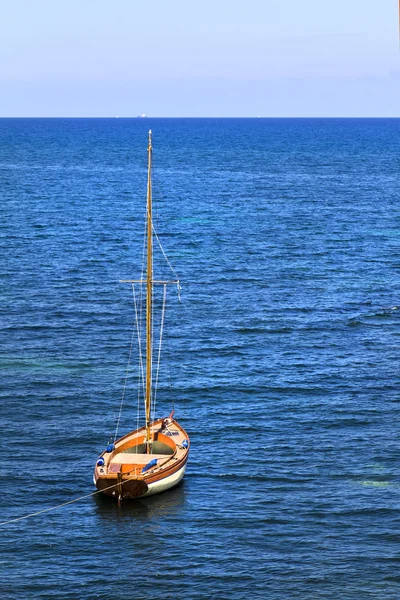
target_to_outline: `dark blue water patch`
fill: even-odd
[[[140,276],[145,212],[147,129],[153,128],[155,227],[183,286],[179,305],[175,288],[169,296],[165,340],[168,358],[160,372],[158,416],[169,415],[173,399],[177,418],[191,435],[191,456],[184,484],[168,493],[121,507],[98,496],[1,528],[0,590],[6,598],[51,598],[160,597],[294,599],[399,599],[397,542],[399,538],[397,424],[400,412],[397,363],[399,328],[399,235],[398,168],[400,120],[310,120],[4,119],[0,121],[0,302],[0,348],[2,423],[2,520],[38,511],[92,492],[92,467],[115,431],[134,321],[131,287],[117,281]],[[136,427],[138,353],[133,352],[121,422],[121,435]],[[156,246],[155,274],[171,277]]]

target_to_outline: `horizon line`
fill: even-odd
[[[384,116],[380,115],[360,116],[331,116],[327,115],[321,116],[255,116],[251,115],[245,116],[162,116],[148,116],[144,117],[138,116],[88,116],[84,115],[76,116],[68,116],[64,115],[54,116],[35,116],[20,115],[16,116],[0,116],[0,119],[99,119],[128,120],[144,121],[154,119],[162,120],[181,119],[252,119],[256,120],[277,119],[400,119],[400,116]]]

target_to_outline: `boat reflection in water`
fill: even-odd
[[[96,516],[107,519],[108,522],[113,521],[121,522],[135,520],[144,520],[143,521],[173,516],[180,513],[185,503],[185,481],[183,480],[180,484],[171,489],[166,493],[161,494],[138,499],[134,502],[119,504],[110,502],[108,498],[101,494],[98,494],[92,498],[96,504]]]

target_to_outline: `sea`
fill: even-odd
[[[0,590],[2,599],[76,599],[361,600],[396,600],[400,598],[399,354],[400,330],[400,120],[392,119],[0,119],[0,265],[1,465]],[[184,483],[160,495],[118,505],[114,500],[94,494],[93,471],[96,459],[116,433],[122,435],[142,424],[143,408],[137,409],[139,363],[135,327],[139,289],[119,280],[141,278],[147,173],[147,130],[153,131],[153,185],[155,237],[155,273],[181,283],[168,286],[155,415],[165,417],[172,409],[192,442]],[[159,339],[156,333],[154,365],[158,362]]]

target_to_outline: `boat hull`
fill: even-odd
[[[183,479],[185,472],[186,468],[186,464],[175,473],[155,482],[148,485],[148,489],[144,496],[148,496],[163,492],[177,485]]]
[[[153,423],[151,427],[154,452],[148,453],[143,452],[143,443],[144,437],[143,428],[126,435],[115,443],[111,452],[103,452],[95,467],[94,474],[94,483],[99,492],[119,500],[126,499],[135,499],[160,493],[165,491],[177,485],[182,479],[185,473],[189,450],[189,439],[187,434],[179,424],[174,421],[163,428],[164,419]]]
[[[149,482],[132,478],[122,477],[120,483],[117,478],[108,476],[96,478],[96,472],[94,476],[94,483],[99,491],[110,497],[124,499],[135,499],[160,493],[170,489],[180,483],[184,476],[186,468],[186,461],[185,464],[169,475],[165,475],[156,480]]]
[[[108,496],[113,497],[118,497],[134,499],[145,495],[148,490],[147,484],[143,481],[133,479],[131,480],[122,480],[120,484],[115,478],[103,477],[105,478],[98,478],[94,477],[94,482],[98,490]],[[122,486],[122,490],[119,490],[120,486]]]

